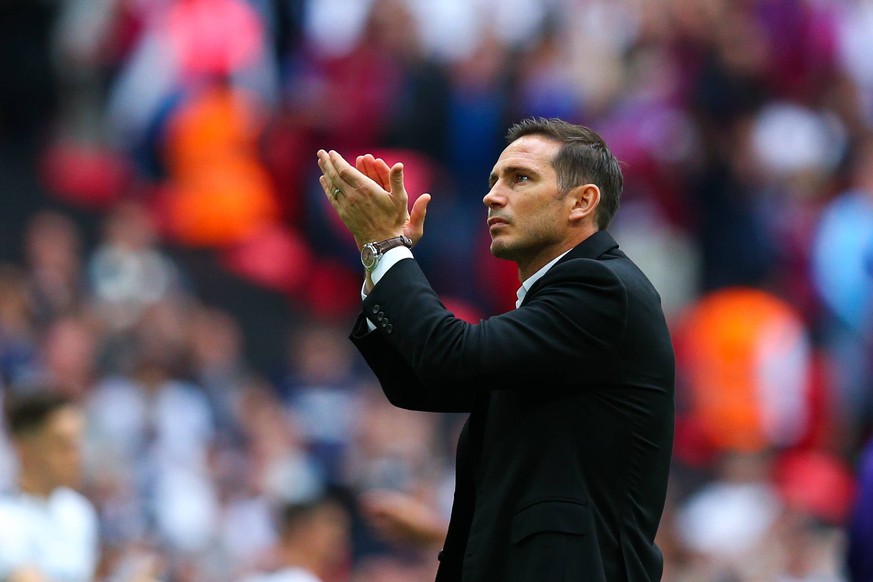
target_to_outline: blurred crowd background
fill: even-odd
[[[355,244],[332,214],[317,181],[316,149],[332,147],[347,157],[368,152],[405,164],[410,194],[433,193],[424,239],[414,251],[434,286],[457,316],[473,321],[513,308],[517,283],[514,265],[491,258],[482,197],[508,125],[528,115],[559,117],[596,128],[623,162],[627,186],[612,233],[661,291],[677,352],[677,434],[669,500],[659,536],[667,582],[845,581],[850,544],[859,569],[870,556],[873,483],[857,479],[873,420],[873,6],[870,0],[0,0],[0,371],[6,396],[40,389],[62,392],[80,403],[87,416],[81,489],[99,511],[102,558],[98,578],[121,581],[135,556],[156,556],[162,581],[233,581],[279,566],[286,509],[325,496],[335,501],[325,519],[308,521],[305,552],[318,558],[324,582],[415,582],[433,579],[439,545],[388,536],[367,517],[367,501],[390,490],[447,521],[453,487],[453,449],[462,418],[392,409],[345,337],[359,308],[362,273]],[[8,442],[0,446],[0,489],[15,490],[16,458]]]

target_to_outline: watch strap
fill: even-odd
[[[394,248],[402,246],[409,248],[413,246],[412,240],[404,235],[399,236],[379,241],[371,242],[364,244],[361,250],[361,261],[368,273],[373,271],[380,261],[383,255],[388,251]]]
[[[411,249],[413,245],[412,240],[404,235],[399,236],[372,243],[375,247],[379,256],[391,249],[402,245]]]

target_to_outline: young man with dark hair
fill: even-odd
[[[0,580],[12,582],[92,581],[98,558],[98,533],[96,512],[90,502],[74,490],[79,484],[84,417],[78,406],[64,396],[45,391],[6,399],[6,428],[18,458],[18,491],[0,495]]]
[[[277,569],[273,572],[256,575],[247,578],[242,582],[320,582],[329,578],[349,557],[349,539],[351,528],[349,513],[339,500],[330,494],[303,501],[288,503],[281,507],[277,516],[278,540],[276,546]]]

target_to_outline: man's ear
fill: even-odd
[[[572,205],[569,216],[569,220],[575,223],[584,219],[589,216],[593,218],[600,201],[601,194],[598,186],[594,184],[585,184],[571,189],[567,196],[572,201]]]

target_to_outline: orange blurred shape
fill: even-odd
[[[182,73],[186,75],[223,74],[231,73],[251,64],[260,57],[263,51],[264,30],[257,13],[249,4],[240,0],[180,0],[170,10],[165,24],[169,42],[178,60]]]
[[[262,128],[260,117],[255,113],[253,102],[243,92],[220,85],[214,85],[192,96],[191,100],[180,107],[169,123],[164,153],[170,176],[165,192],[169,196],[164,202],[164,222],[170,236],[186,245],[213,247],[238,244],[275,223],[280,211],[269,176],[259,160],[257,144]]]
[[[265,288],[285,293],[293,293],[301,288],[311,267],[311,253],[305,241],[296,231],[277,226],[263,230],[236,246],[225,251],[222,257],[222,262],[227,269]]]
[[[807,428],[810,356],[806,334],[802,321],[790,306],[772,295],[753,289],[734,288],[717,291],[706,296],[687,313],[679,330],[677,357],[690,391],[690,419],[710,446],[719,450],[760,451],[772,445],[786,445],[795,443]]]
[[[240,158],[229,158],[221,164],[204,167],[202,171],[179,182],[170,188],[171,195],[167,207],[170,234],[180,242],[194,246],[224,246],[239,243],[261,230],[274,224],[278,216],[278,207],[272,195],[271,185],[265,171],[255,162]]]
[[[174,113],[168,127],[164,156],[170,173],[178,177],[200,172],[204,164],[223,164],[226,158],[239,156],[254,159],[258,154],[257,143],[263,128],[263,119],[256,114],[254,103],[243,92],[219,86],[214,86],[196,95]]]

